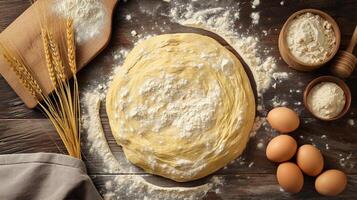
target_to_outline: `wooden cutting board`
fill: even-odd
[[[16,49],[26,62],[26,63],[32,71],[35,78],[46,94],[50,94],[54,89],[51,83],[45,63],[45,61],[41,36],[41,31],[38,14],[37,15],[39,6],[43,6],[40,1],[48,1],[44,3],[50,8],[56,0],[40,0],[36,2],[23,13],[0,34],[0,40],[5,44],[10,44],[10,49]],[[84,42],[77,47],[77,59],[78,71],[81,69],[104,49],[109,42],[111,33],[112,17],[114,8],[118,0],[101,0],[106,10],[104,20],[103,28],[98,36]],[[20,81],[1,54],[0,59],[0,73],[26,105],[27,107],[32,108],[36,107],[37,103]]]

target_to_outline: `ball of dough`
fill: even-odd
[[[255,100],[249,80],[239,60],[228,50],[212,38],[196,34],[169,34],[152,37],[138,44],[128,55],[123,66],[115,76],[107,94],[106,107],[112,133],[117,143],[121,145],[128,160],[148,172],[181,182],[195,180],[211,174],[227,164],[240,155],[246,146],[255,116]]]

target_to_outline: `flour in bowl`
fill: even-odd
[[[325,19],[318,15],[310,13],[306,13],[298,16],[289,24],[287,31],[287,41],[288,47],[293,56],[300,61],[306,63],[311,64],[320,63],[326,60],[331,54],[336,44],[336,39],[334,31],[331,24]]]
[[[317,116],[324,119],[330,119],[335,117],[340,114],[344,107],[346,102],[346,98],[343,90],[336,83],[328,82],[322,82],[312,88],[307,97],[307,103],[311,111]]]

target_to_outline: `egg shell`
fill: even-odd
[[[286,162],[279,165],[277,171],[277,179],[279,184],[284,190],[285,191],[293,193],[298,193],[302,189],[304,182],[304,178],[302,173],[300,169],[296,164],[290,162]]]
[[[268,121],[272,128],[273,128],[282,133],[287,133],[291,132],[295,130],[299,127],[300,121],[298,116],[296,112],[288,108],[284,107],[278,107],[273,109],[268,113],[267,118]]]
[[[290,160],[294,155],[296,153],[297,147],[297,143],[295,139],[288,135],[279,135],[271,140],[268,144],[266,150],[266,155],[268,159],[274,162],[282,162]]]
[[[315,183],[315,187],[316,191],[322,195],[329,196],[335,196],[341,193],[345,190],[347,183],[347,176],[341,171],[333,169],[324,172],[317,177]]]
[[[304,173],[310,176],[316,176],[322,172],[324,164],[324,160],[322,155],[319,149],[318,149],[312,145],[307,144],[300,147],[299,148],[297,152],[296,157],[297,164]]]

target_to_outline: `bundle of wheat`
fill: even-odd
[[[78,84],[76,74],[77,69],[76,60],[76,53],[74,34],[73,19],[69,18],[65,20],[65,28],[59,32],[64,35],[65,41],[62,46],[66,48],[60,50],[60,45],[56,42],[52,31],[46,26],[41,31],[41,36],[43,41],[44,55],[50,79],[55,89],[53,93],[49,96],[44,94],[43,90],[34,77],[33,74],[22,57],[16,51],[12,51],[9,47],[0,42],[0,49],[2,54],[9,64],[11,68],[24,86],[38,103],[40,108],[43,112],[50,120],[64,144],[67,150],[69,155],[81,159],[80,142],[80,106]],[[73,81],[69,81],[66,77],[66,72],[67,68],[73,76]],[[62,55],[64,51],[66,55]]]

